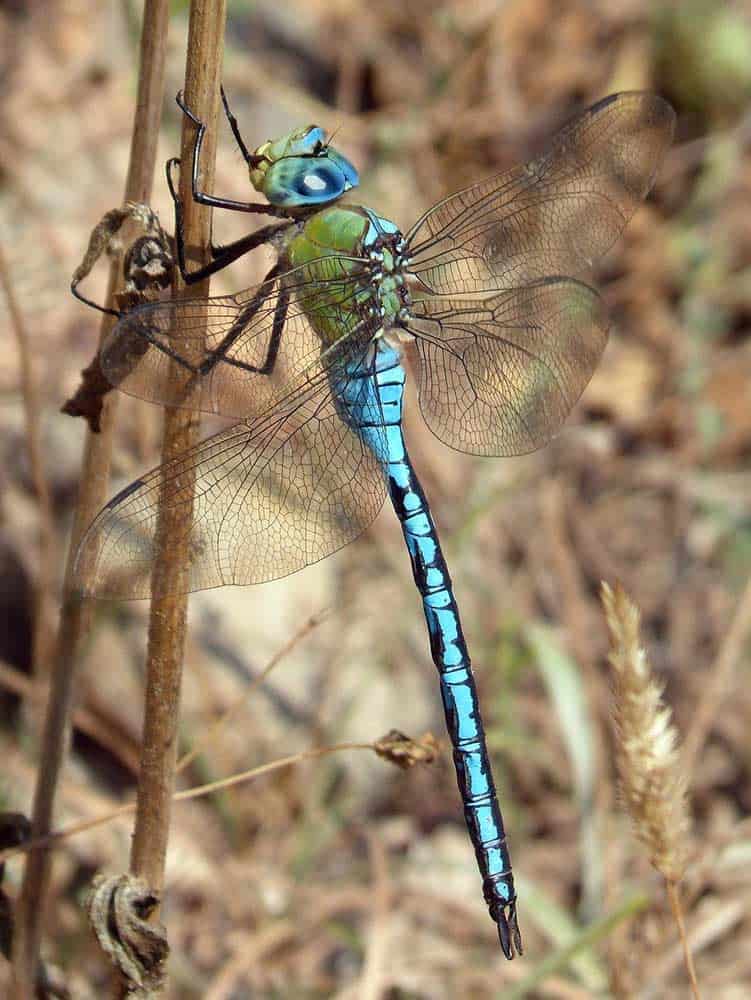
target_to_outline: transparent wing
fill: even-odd
[[[552,274],[586,278],[596,260],[612,246],[651,187],[673,133],[675,116],[671,106],[655,94],[627,91],[603,99],[561,130],[543,156],[450,196],[426,213],[408,234],[410,269],[437,294],[466,295],[520,286]]]
[[[280,402],[259,420],[230,427],[128,486],[100,512],[83,539],[76,559],[74,587],[97,597],[142,598],[150,595],[159,511],[185,511],[186,537],[174,543],[186,545],[190,557],[185,592],[230,584],[252,584],[279,578],[326,557],[358,536],[374,520],[385,498],[385,481],[375,453],[384,453],[377,429],[383,415],[361,408],[364,421],[374,426],[370,448],[341,416],[331,385],[339,389],[367,352],[374,332],[366,324],[328,351],[328,358],[295,382]]]
[[[99,359],[106,378],[121,390],[146,400],[175,406],[187,406],[207,412],[243,418],[265,413],[303,372],[316,370],[322,343],[307,317],[319,315],[344,336],[358,325],[364,312],[356,259],[331,256],[315,263],[317,276],[323,269],[325,277],[313,279],[310,265],[305,265],[232,296],[147,303],[124,315],[107,338]]]
[[[591,377],[607,340],[607,318],[600,296],[588,286],[572,279],[551,278],[479,300],[462,301],[448,297],[416,301],[407,327],[416,336],[419,359],[417,374],[419,403],[426,422],[439,439],[455,449],[479,455],[508,456],[530,452],[544,445],[560,428]]]

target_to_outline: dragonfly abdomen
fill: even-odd
[[[522,947],[516,917],[516,896],[503,823],[489,761],[475,683],[448,570],[426,498],[409,459],[402,432],[402,409],[405,374],[395,349],[381,339],[373,345],[371,356],[340,388],[344,417],[376,454],[386,474],[388,490],[406,542],[416,586],[421,596],[430,640],[431,655],[439,673],[442,700],[465,817],[483,882],[483,893],[491,915],[497,925],[503,951],[509,958]]]
[[[473,674],[450,578],[427,502],[404,449],[403,458],[388,463],[389,492],[400,520],[411,562],[416,585],[421,595],[430,639],[431,654],[439,673],[441,694],[448,731],[452,742],[454,763],[465,819],[483,881],[483,893],[491,915],[498,927],[502,947],[508,958],[521,948],[515,908],[516,895],[504,827],[491,769]]]

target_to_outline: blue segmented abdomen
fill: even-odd
[[[378,458],[387,477],[390,496],[403,530],[416,585],[421,595],[429,633],[431,653],[439,673],[442,698],[464,813],[483,881],[483,891],[491,915],[496,922],[504,951],[510,958],[514,947],[521,951],[515,911],[515,893],[509,854],[486,746],[476,689],[450,578],[426,498],[409,460],[402,432],[402,408],[405,373],[396,350],[382,340],[375,341],[369,360],[351,368],[346,379],[334,386],[343,419],[358,432]]]

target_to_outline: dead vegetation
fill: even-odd
[[[603,362],[563,434],[541,454],[507,461],[473,459],[450,452],[431,437],[413,406],[407,417],[411,449],[443,536],[476,670],[519,883],[525,959],[506,964],[484,909],[443,737],[436,682],[397,524],[387,510],[363,539],[317,567],[264,587],[207,592],[191,597],[179,754],[198,748],[179,772],[180,790],[202,786],[315,747],[373,743],[391,729],[441,738],[436,761],[404,771],[354,749],[318,756],[174,805],[163,914],[170,940],[170,995],[177,997],[504,997],[685,997],[689,992],[677,931],[662,889],[619,803],[611,726],[607,631],[598,596],[601,581],[620,582],[641,611],[641,638],[681,736],[691,829],[682,893],[686,927],[704,997],[744,997],[751,981],[751,925],[748,635],[751,622],[751,343],[751,118],[747,11],[742,4],[550,3],[302,2],[230,4],[223,78],[249,146],[308,120],[339,131],[337,143],[362,171],[360,199],[406,227],[441,195],[530,155],[572,111],[615,89],[655,88],[675,104],[679,133],[652,196],[599,270],[614,325]],[[61,554],[69,528],[84,425],[58,413],[91,357],[99,320],[68,296],[68,285],[92,227],[121,195],[130,139],[138,30],[133,6],[29,2],[0,13],[4,98],[0,134],[0,243],[30,344],[38,395],[41,461],[51,501],[54,548]],[[11,318],[3,301],[0,370],[3,487],[0,541],[0,683],[3,810],[28,813],[36,765],[34,741],[45,671],[31,677],[32,652],[46,644],[33,629],[37,581],[49,578],[37,466],[26,458],[29,427]],[[60,792],[57,828],[85,826],[134,798],[142,709],[146,606],[99,604],[79,688],[73,751]],[[44,947],[49,968],[78,999],[107,993],[109,966],[86,926],[82,901],[95,873],[126,870],[133,817],[126,814],[57,841]],[[111,492],[157,462],[161,416],[156,407],[120,399]],[[161,163],[178,150],[180,117],[171,97],[182,84],[186,22],[172,17]],[[241,199],[246,189],[243,165],[224,132],[219,147],[216,190]],[[262,250],[212,282],[216,294],[260,281],[269,263]],[[219,212],[214,231],[223,242],[240,235],[248,219]],[[22,873],[17,855],[5,864],[3,890],[13,899]],[[154,206],[172,227],[162,175],[154,183]],[[102,299],[105,275],[93,275],[86,292]],[[272,656],[287,645],[272,672],[253,684]]]

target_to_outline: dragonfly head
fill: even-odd
[[[264,194],[271,204],[290,209],[302,209],[330,204],[359,183],[359,176],[354,166],[336,150],[326,143],[326,134],[320,127],[311,125],[294,131],[278,139],[262,144],[250,158],[250,179],[254,188]]]

